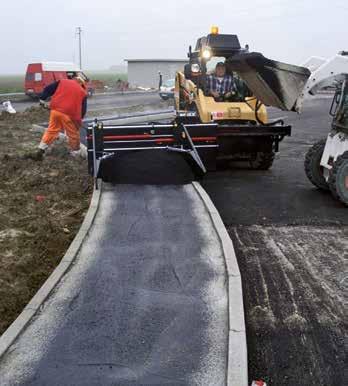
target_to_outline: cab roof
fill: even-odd
[[[226,57],[231,56],[243,50],[242,49],[237,35],[227,34],[209,34],[205,36],[198,39],[196,44],[195,51],[200,51],[205,48],[209,47],[213,52],[213,56],[221,56]]]
[[[43,72],[44,71],[62,71],[73,72],[77,72],[81,71],[80,67],[76,64],[71,62],[42,62],[40,63],[34,63],[37,64],[41,64]],[[33,62],[31,65],[34,64]]]

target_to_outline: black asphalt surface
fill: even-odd
[[[292,136],[285,139],[280,145],[280,151],[277,156],[272,169],[268,171],[255,171],[239,169],[211,173],[205,177],[202,183],[217,207],[226,225],[275,224],[304,224],[326,225],[327,224],[348,225],[348,212],[343,205],[333,199],[329,192],[323,192],[315,188],[308,180],[305,174],[303,164],[305,155],[310,146],[320,139],[327,137],[331,121],[329,114],[331,99],[326,97],[315,99],[306,103],[301,115],[274,109],[270,109],[270,118],[285,117],[285,123],[292,125]]]
[[[88,99],[88,112],[96,111],[101,112],[104,110],[110,110],[116,108],[126,108],[136,106],[156,104],[161,102],[161,98],[159,96],[157,92],[145,93],[117,94],[97,94],[93,96]],[[16,111],[21,112],[28,108],[38,105],[38,101],[27,100],[17,101],[13,100],[12,104]]]
[[[0,364],[0,386],[11,385],[60,386],[81,385],[224,385],[226,373],[228,318],[226,281],[224,260],[219,242],[204,206],[191,185],[165,187],[118,185],[108,185],[102,195],[100,206],[92,228],[73,267],[65,276],[28,328],[11,348]]]
[[[238,169],[220,171],[207,175],[202,183],[220,213],[233,241],[242,277],[248,346],[249,380],[264,379],[269,386],[342,386],[346,384],[346,354],[345,344],[348,328],[346,314],[347,275],[346,262],[348,250],[348,208],[333,199],[330,193],[318,191],[306,178],[303,165],[305,154],[311,145],[328,134],[331,120],[329,116],[330,98],[324,97],[307,102],[301,115],[269,109],[273,118],[284,117],[285,122],[293,125],[293,135],[280,144],[280,151],[271,170],[267,171],[254,171]]]

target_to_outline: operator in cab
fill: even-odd
[[[213,74],[207,76],[207,87],[208,95],[213,96],[217,102],[221,102],[229,99],[236,94],[236,86],[234,80],[232,76],[226,73],[226,66],[222,61],[216,64],[215,70]]]

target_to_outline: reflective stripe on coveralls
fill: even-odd
[[[60,132],[66,131],[65,132],[68,138],[68,144],[72,150],[80,150],[80,136],[79,129],[70,117],[67,115],[58,111],[52,110],[51,109],[49,125],[42,138],[39,147],[40,149],[44,150],[58,138]]]

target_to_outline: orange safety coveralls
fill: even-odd
[[[58,137],[60,132],[65,131],[68,138],[68,144],[72,150],[80,150],[80,134],[79,132],[82,120],[82,103],[87,94],[84,88],[75,80],[64,79],[59,81],[59,84],[52,98],[50,105],[51,111],[50,116],[49,125],[42,138],[39,147],[44,150]]]
[[[69,146],[72,150],[80,150],[80,138],[79,127],[72,120],[69,116],[65,114],[55,110],[51,110],[50,116],[49,125],[44,134],[41,140],[44,144],[49,145],[53,143],[58,137],[60,132],[65,132],[68,138],[68,142]]]

